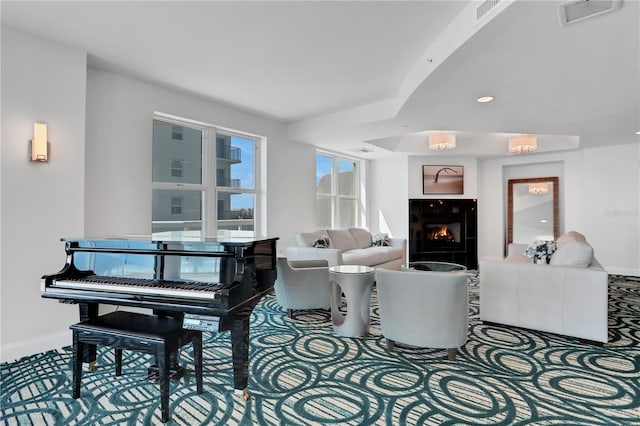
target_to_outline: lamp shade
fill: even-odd
[[[429,135],[428,142],[428,148],[434,150],[445,150],[452,149],[456,147],[456,138],[455,134],[449,133],[440,133],[433,135]]]
[[[31,161],[35,161],[44,162],[48,161],[47,133],[47,124],[35,122],[34,125],[34,136],[31,142]]]
[[[537,137],[534,135],[522,135],[509,139],[508,148],[509,152],[516,153],[525,153],[537,150]]]

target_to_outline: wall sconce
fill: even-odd
[[[47,125],[44,123],[39,123],[35,122],[34,125],[34,136],[31,141],[30,148],[30,161],[48,162],[48,152],[47,129]]]
[[[509,139],[508,146],[509,152],[516,153],[526,153],[537,150],[537,139],[536,135],[522,135]]]
[[[452,133],[441,133],[433,135],[429,135],[428,140],[428,148],[432,150],[447,150],[452,149],[456,147],[456,135]]]

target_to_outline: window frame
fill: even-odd
[[[361,189],[363,183],[365,163],[362,159],[357,158],[322,150],[316,150],[316,176],[317,174],[317,160],[318,156],[323,156],[331,159],[331,193],[319,193],[316,181],[316,206],[319,199],[330,200],[331,208],[331,221],[330,228],[335,229],[345,228],[353,226],[358,227],[366,226],[364,211],[365,200],[364,199],[365,194]],[[339,169],[340,161],[346,161],[354,163],[355,170],[354,183],[354,194],[350,195],[340,194],[339,189],[340,184],[339,179]],[[356,209],[354,213],[355,217],[355,223],[351,224],[342,224],[340,220],[340,204],[345,200],[355,201]],[[323,224],[319,224],[316,218],[316,226],[326,226]],[[316,217],[320,213],[316,210]]]
[[[253,213],[253,236],[262,235],[262,224],[261,215],[262,204],[258,196],[263,184],[261,180],[261,145],[267,140],[262,137],[237,130],[232,130],[209,124],[195,122],[191,120],[167,115],[160,113],[154,113],[152,123],[157,120],[167,123],[173,126],[182,126],[202,131],[201,180],[200,184],[176,182],[157,182],[152,180],[152,190],[201,191],[201,226],[200,231],[202,237],[219,235],[218,221],[218,210],[217,201],[219,192],[236,193],[252,193],[254,198]],[[219,134],[239,137],[253,141],[253,171],[254,189],[249,188],[217,186],[217,172],[216,137]],[[171,138],[171,142],[183,143],[183,141]]]

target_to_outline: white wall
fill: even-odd
[[[536,165],[543,168],[549,163],[562,163],[564,175],[560,182],[561,212],[561,232],[575,230],[583,233],[594,247],[595,255],[609,273],[640,276],[640,144],[614,145],[604,148],[596,148],[552,154],[536,154],[528,156],[513,156],[479,161],[478,179],[480,183],[479,200],[479,256],[499,257],[503,255],[505,226],[504,206],[506,182],[510,175],[505,176],[505,168],[512,174],[514,170],[531,171],[536,170]]]
[[[288,141],[286,126],[282,123],[224,105],[109,72],[86,68],[86,53],[2,27],[2,192],[1,241],[2,259],[0,271],[2,335],[0,341],[0,358],[4,361],[70,344],[69,325],[78,321],[78,307],[40,298],[39,276],[57,272],[64,264],[64,247],[59,238],[149,232],[151,220],[151,141],[153,112],[157,111],[266,137],[266,188],[261,195],[266,198],[267,218],[266,235],[280,237],[279,250],[287,244],[293,244],[295,231],[314,228],[315,188],[315,147]],[[47,121],[52,149],[50,164],[39,164],[27,162],[28,141],[32,138],[33,121]]]
[[[387,233],[390,237],[399,238],[408,238],[408,203],[409,193],[407,156],[398,156],[385,160],[373,160],[368,163],[368,191],[369,197],[368,228],[375,233],[380,232]]]
[[[0,282],[1,298],[1,321],[0,360],[5,361],[71,343],[68,326],[78,320],[77,306],[60,304],[54,300],[40,298],[40,275],[57,272],[64,264],[64,246],[60,241],[60,237],[81,235],[83,231],[84,179],[84,147],[86,55],[82,52],[3,27],[1,37],[2,83],[2,145],[1,169],[2,233],[0,237],[2,249]],[[34,163],[27,161],[28,143],[33,136],[33,121],[48,123],[48,138],[51,144],[49,163]]]
[[[87,235],[114,235],[130,233],[149,233],[151,229],[151,172],[152,122],[154,111],[263,136],[267,138],[266,149],[261,152],[267,157],[267,227],[266,234],[281,237],[278,245],[280,252],[286,244],[293,244],[295,232],[301,229],[312,229],[314,220],[315,194],[315,173],[310,173],[315,167],[315,149],[311,146],[287,141],[286,125],[263,117],[111,72],[89,68],[87,80],[87,94],[86,201],[85,218]]]
[[[408,163],[408,168],[409,198],[423,198],[427,199],[434,198],[447,199],[470,198],[477,198],[478,186],[477,177],[477,162],[476,158],[447,156],[410,156]],[[449,195],[441,194],[423,194],[423,165],[463,166],[464,179],[463,186],[463,194],[453,194]]]

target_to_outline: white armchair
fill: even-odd
[[[432,348],[447,348],[449,360],[455,360],[457,349],[467,342],[469,310],[467,276],[464,272],[395,271],[383,269],[376,269],[376,282],[378,294],[380,323],[383,335],[387,340],[388,350],[393,351],[395,342],[412,346]]]
[[[291,318],[293,310],[312,309],[327,309],[331,307],[328,265],[327,260],[308,260],[290,261],[286,258],[278,258],[276,266],[278,275],[274,287],[277,301],[287,311],[287,315]]]

